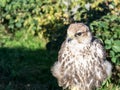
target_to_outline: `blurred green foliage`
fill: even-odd
[[[37,59],[42,57],[41,62],[45,63],[39,67],[36,71],[35,73],[39,73],[39,68],[43,68],[43,71],[46,67],[48,68],[44,70],[48,70],[49,66],[44,67],[47,63],[47,65],[51,65],[54,60],[55,58],[56,60],[56,52],[51,54],[51,51],[59,49],[61,44],[65,38],[66,36],[66,30],[70,23],[77,22],[82,22],[88,25],[95,36],[103,40],[105,47],[107,55],[107,59],[113,63],[113,71],[114,77],[112,80],[116,85],[120,84],[120,80],[115,80],[120,77],[120,24],[120,1],[118,0],[0,0],[0,46],[4,50],[0,49],[0,55],[3,56],[2,58],[1,56],[0,67],[7,72],[2,72],[4,73],[9,72],[10,74],[9,78],[13,78],[19,77],[17,78],[18,80],[22,73],[18,70],[23,69],[20,71],[24,70],[22,74],[25,75],[25,78],[29,78],[27,80],[35,81],[34,80],[36,77],[33,79],[32,75],[34,76],[32,71],[35,71],[31,68],[37,63],[39,63],[38,61],[26,64],[27,68],[23,66],[28,60],[29,59],[33,59],[33,61],[36,56],[36,53],[35,50],[44,49],[44,50],[39,50],[44,53],[43,54],[38,51],[37,52],[41,55],[34,60],[38,60],[40,59]],[[20,59],[22,54],[20,53],[26,53],[22,56],[25,61],[26,62],[22,62],[18,65],[19,60],[16,59]],[[9,54],[12,50],[11,48],[16,48],[18,47],[22,47],[23,51],[20,51],[20,49],[13,49],[14,54]],[[24,73],[28,68],[32,69],[29,73],[31,74],[26,76],[26,72]],[[8,58],[5,57],[5,55],[1,53],[5,51],[8,56]],[[8,87],[6,88],[10,88],[12,82],[8,82]],[[53,55],[52,61],[50,64],[50,55]],[[31,52],[35,52],[33,55],[29,53],[28,48]],[[8,53],[7,52],[6,48],[9,48]],[[110,89],[114,86],[110,85],[112,86],[108,88]],[[37,77],[41,79],[37,80],[41,80],[42,75],[41,77]],[[106,87],[104,87],[103,90],[106,90]],[[9,67],[12,70],[8,70]],[[50,74],[50,71],[49,73],[47,72],[46,74]],[[48,89],[51,90],[56,90],[54,89]],[[47,49],[45,52],[45,47]],[[45,54],[49,53],[49,55]],[[50,52],[48,51],[47,50],[50,50]],[[33,56],[30,58],[28,57]],[[31,66],[27,65],[30,64]],[[34,65],[31,64],[34,63]]]
[[[108,53],[107,57],[110,59],[111,57],[111,60],[113,63],[120,64],[120,39],[119,41],[120,37],[120,24],[119,26],[120,21],[120,17],[118,17],[115,15],[105,15],[107,16],[103,16],[100,20],[97,20],[91,23],[90,25],[91,29],[97,36],[98,37],[104,40],[103,42],[105,43],[105,48],[107,51],[107,55]]]

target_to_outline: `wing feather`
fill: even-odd
[[[97,56],[100,56],[98,57],[104,60],[106,59],[106,54],[105,50],[103,46],[103,42],[95,37],[93,37],[92,42],[92,44],[95,50],[93,51],[96,52]]]
[[[64,53],[66,46],[66,39],[62,44],[58,54],[58,61],[62,62],[60,61],[62,61],[62,56]]]

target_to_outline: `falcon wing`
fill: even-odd
[[[94,47],[94,51],[96,54],[96,56],[100,56],[98,57],[105,60],[106,58],[106,54],[105,50],[103,46],[103,42],[95,37],[94,36],[92,40],[92,44]]]
[[[62,44],[58,54],[58,61],[60,61],[61,62],[63,58],[62,59],[66,46],[66,39]]]

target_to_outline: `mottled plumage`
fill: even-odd
[[[110,63],[109,62],[105,60],[105,52],[102,45],[101,44],[100,40],[97,39],[93,37],[88,27],[82,23],[75,23],[70,25],[67,31],[67,37],[65,41],[63,43],[59,52],[58,59],[57,63],[56,61],[55,63],[51,69],[53,76],[57,78],[59,86],[63,87],[63,89],[76,90],[93,90],[100,87],[103,81],[109,76],[110,76],[112,67]]]

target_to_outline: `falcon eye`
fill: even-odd
[[[83,33],[80,32],[78,33],[77,34],[76,32],[75,37],[78,36],[79,36]]]

